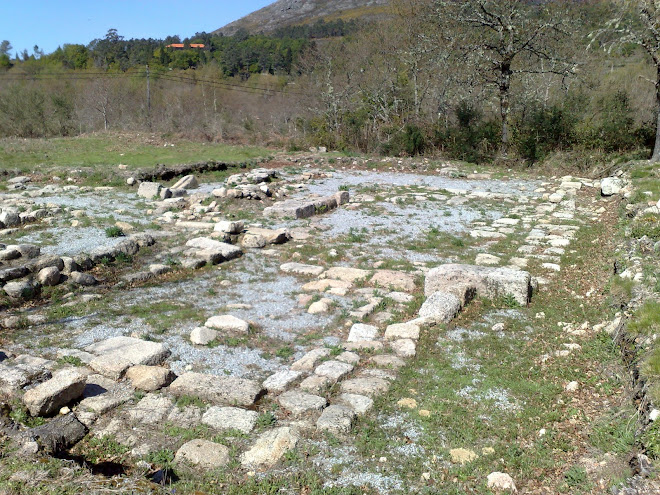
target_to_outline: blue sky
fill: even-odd
[[[214,30],[253,11],[270,4],[273,0],[121,0],[32,0],[25,3],[7,0],[0,0],[0,40],[9,40],[13,47],[12,52],[27,49],[31,54],[35,43],[48,54],[64,43],[75,43],[88,44],[92,39],[104,37],[109,28],[116,28],[124,38],[163,38],[168,35],[190,36],[197,32]]]

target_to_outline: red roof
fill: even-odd
[[[184,48],[184,44],[180,43],[173,43],[175,44],[170,44],[165,47],[172,48]],[[191,48],[203,48],[206,46],[203,44],[196,44],[192,43],[188,46]]]

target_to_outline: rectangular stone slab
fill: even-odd
[[[438,291],[452,293],[461,299],[462,305],[470,301],[466,299],[465,293],[476,292],[476,295],[490,299],[495,299],[500,297],[511,296],[521,305],[527,305],[531,296],[531,275],[526,271],[503,268],[498,268],[461,264],[446,264],[432,269],[427,273],[425,283],[425,293],[427,297]]]
[[[249,406],[255,403],[265,392],[261,385],[256,381],[232,377],[218,376],[191,372],[180,375],[170,386],[170,392],[177,397],[186,395],[193,396],[217,405],[242,406]]]

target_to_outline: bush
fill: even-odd
[[[500,123],[492,119],[484,120],[482,111],[467,101],[461,101],[454,110],[454,115],[456,119],[456,123],[452,125],[439,125],[434,129],[433,143],[438,149],[444,152],[451,158],[477,163],[487,162],[492,160],[499,146],[500,140]]]
[[[105,229],[106,236],[110,238],[121,237],[125,235],[121,228],[116,226],[112,226]]]
[[[554,105],[548,108],[537,107],[526,113],[514,128],[514,145],[522,158],[531,162],[542,160],[549,152],[565,149],[575,143],[575,127],[577,120],[573,115],[558,106]]]

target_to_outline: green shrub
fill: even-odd
[[[637,220],[631,229],[631,237],[638,239],[646,236],[654,240],[660,240],[660,216],[652,214],[647,214]]]
[[[112,226],[107,228],[106,227],[105,232],[107,237],[112,238],[121,237],[125,235],[121,228],[116,226]]]
[[[558,106],[554,105],[548,108],[538,107],[534,108],[524,114],[514,130],[514,144],[520,156],[531,162],[535,162],[544,158],[548,153],[569,147],[575,142],[575,133],[576,117]]]

